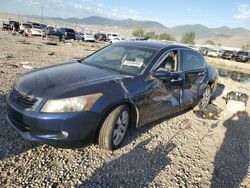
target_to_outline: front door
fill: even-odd
[[[182,109],[188,108],[188,107],[192,106],[197,103],[204,90],[206,86],[205,82],[206,76],[206,71],[203,56],[197,52],[196,52],[192,50],[182,49],[180,52],[181,65],[181,69],[183,74],[183,86],[181,92],[181,105]]]
[[[182,73],[178,70],[180,69],[179,62],[180,59],[179,50],[174,50],[166,52],[166,53],[161,60],[158,65],[151,73],[148,77],[145,82],[145,97],[144,101],[145,107],[144,113],[142,114],[140,119],[142,124],[148,123],[174,113],[180,110],[180,90],[182,83]],[[156,71],[169,72],[170,76],[166,79],[160,79],[154,76],[154,72],[158,72]]]

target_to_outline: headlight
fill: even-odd
[[[56,113],[75,112],[86,111],[90,109],[94,104],[102,95],[101,93],[98,93],[89,95],[75,97],[69,98],[60,99],[52,100],[48,100],[45,104],[41,110],[41,112],[52,113]]]

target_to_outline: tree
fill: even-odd
[[[188,32],[190,33],[186,33],[181,39],[181,42],[185,44],[190,44],[194,45],[195,43],[194,39],[195,41],[195,32]]]
[[[161,40],[164,40],[175,41],[175,38],[170,35],[171,34],[165,33],[161,33],[159,36],[160,41]]]
[[[139,29],[135,29],[132,34],[133,34],[134,37],[144,37],[144,30],[140,28]]]
[[[249,51],[250,49],[250,44],[245,44],[247,45],[244,45],[240,48],[244,51]]]
[[[215,45],[215,42],[211,40],[208,40],[204,43],[210,45]]]
[[[148,39],[155,39],[159,36],[158,35],[157,36],[155,32],[149,32],[145,34],[145,38]]]

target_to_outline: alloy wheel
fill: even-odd
[[[125,111],[121,112],[117,120],[115,128],[113,132],[113,138],[112,140],[114,145],[116,146],[120,144],[124,137],[126,133],[128,127],[129,119],[129,115],[128,111]]]

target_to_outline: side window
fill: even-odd
[[[168,52],[158,68],[156,69],[158,70],[162,70],[169,71],[173,72],[178,70],[179,66],[178,68],[179,55],[178,50],[174,50],[169,52]]]
[[[189,50],[183,50],[181,51],[181,55],[182,69],[185,70],[190,70],[194,69],[201,68],[204,66],[204,59],[199,53]]]

